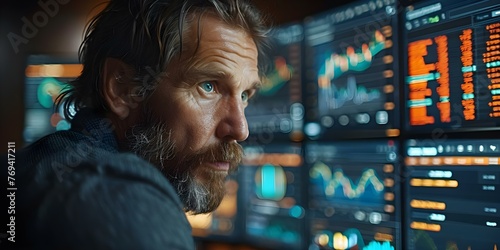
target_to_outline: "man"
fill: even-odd
[[[212,212],[223,199],[225,177],[237,168],[242,156],[242,149],[237,142],[247,139],[248,131],[244,110],[260,84],[261,51],[265,44],[266,30],[256,9],[243,1],[233,0],[128,0],[112,0],[106,8],[90,22],[80,54],[84,65],[81,76],[72,83],[73,87],[61,96],[66,109],[66,115],[72,117],[71,104],[75,105],[78,111],[73,117],[71,130],[52,134],[34,143],[19,155],[18,174],[22,179],[19,190],[23,243],[28,247],[55,249],[192,249],[194,245],[184,211],[194,214]]]

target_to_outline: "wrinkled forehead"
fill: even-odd
[[[247,79],[250,81],[259,81],[260,76],[258,66],[258,51],[255,43],[253,39],[246,30],[238,26],[227,23],[214,14],[206,12],[196,16],[192,14],[187,21],[183,32],[181,53],[177,59],[170,62],[167,68],[168,75],[173,79],[183,81],[193,77],[192,73],[201,68],[224,74],[227,76],[236,76],[243,72],[247,72],[246,76],[253,79]]]
[[[183,30],[182,53],[186,52],[192,56],[201,50],[209,48],[212,44],[220,42],[224,43],[225,46],[239,50],[241,53],[248,54],[248,56],[257,58],[258,54],[257,48],[254,40],[248,31],[234,23],[229,23],[226,21],[221,19],[214,11],[208,10],[203,11],[195,10],[188,14],[186,18],[185,27]]]

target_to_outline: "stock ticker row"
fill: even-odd
[[[246,155],[238,173],[229,177],[226,183],[228,192],[221,205],[213,214],[188,217],[198,239],[248,244],[269,249],[357,249],[374,250],[405,249],[409,250],[460,249],[496,250],[500,244],[500,44],[500,2],[496,0],[471,1],[437,0],[418,1],[406,4],[392,0],[360,0],[308,17],[303,20],[278,26],[273,32],[272,69],[266,78],[258,96],[246,110],[250,133],[248,140],[243,143]],[[53,111],[54,99],[67,82],[80,74],[81,67],[74,59],[43,55],[34,55],[29,58],[26,70],[26,121],[24,137],[27,144],[50,132],[71,128],[61,111]]]

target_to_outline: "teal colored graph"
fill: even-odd
[[[378,89],[370,89],[363,86],[358,86],[356,80],[354,76],[349,76],[347,80],[347,84],[346,88],[338,87],[335,85],[331,85],[331,89],[326,91],[330,96],[324,100],[327,105],[329,109],[338,109],[344,106],[347,102],[351,102],[357,105],[361,105],[364,103],[373,101],[381,98],[382,94]]]
[[[390,243],[386,241],[387,242],[381,242],[371,241],[367,246],[362,249],[365,250],[394,250],[394,248]]]
[[[321,162],[316,162],[309,172],[311,179],[316,180],[322,180],[324,195],[328,197],[355,199],[358,198],[367,198],[365,194],[367,187],[371,185],[377,194],[381,194],[384,190],[384,185],[381,179],[377,175],[374,169],[368,168],[363,171],[357,183],[345,175],[342,169],[336,169],[333,173],[327,165]],[[342,193],[338,193],[340,189]]]

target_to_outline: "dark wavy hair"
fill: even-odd
[[[265,52],[269,47],[267,36],[269,30],[261,13],[253,6],[244,0],[111,0],[102,12],[96,16],[88,23],[85,33],[85,37],[79,49],[79,57],[83,65],[83,70],[80,76],[70,83],[70,87],[62,92],[58,97],[58,106],[63,105],[65,118],[73,119],[72,104],[76,111],[84,107],[89,107],[100,113],[106,112],[108,108],[104,98],[102,87],[103,80],[102,76],[105,60],[109,58],[116,58],[127,64],[134,69],[134,76],[132,81],[141,87],[140,94],[146,97],[154,90],[159,78],[171,60],[182,53],[183,35],[187,21],[186,17],[193,13],[197,15],[207,11],[211,11],[225,22],[236,27],[242,28],[253,38],[259,52],[259,68],[262,75],[266,66],[266,59]]]

